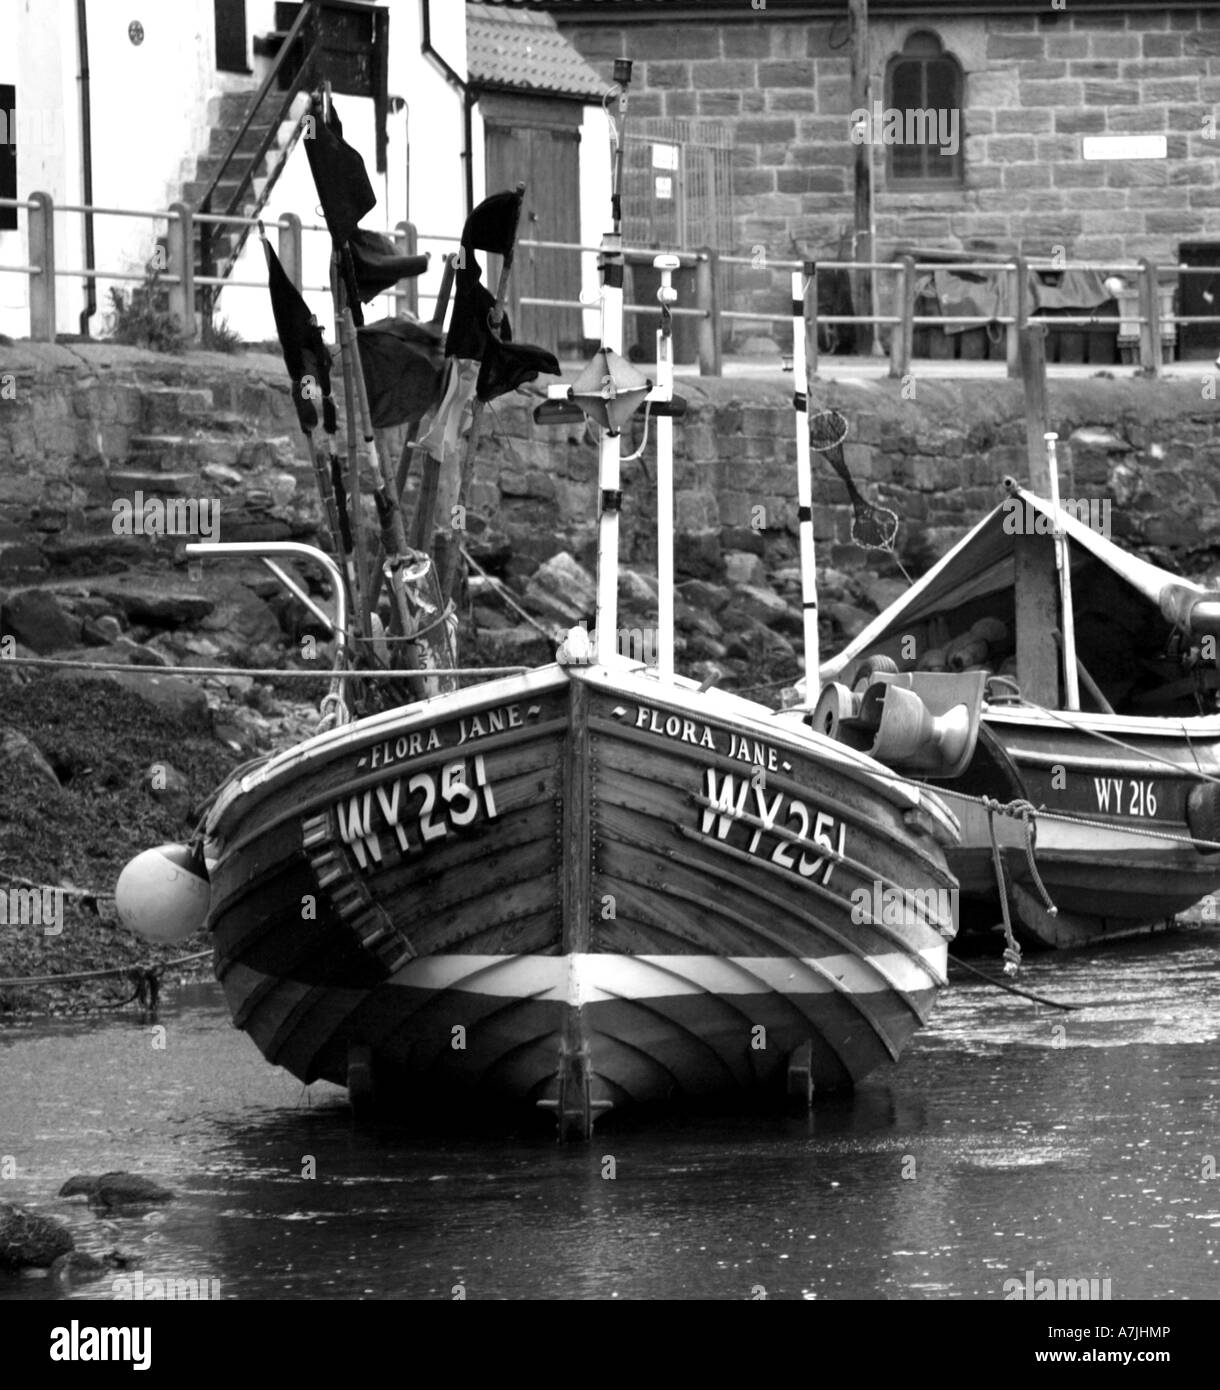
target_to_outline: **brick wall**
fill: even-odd
[[[1205,117],[1220,119],[1220,12],[1147,8],[1129,13],[1075,15],[1067,9],[1011,18],[985,17],[871,24],[873,96],[884,102],[884,66],[915,29],[932,29],[964,68],[964,186],[946,192],[900,192],[886,187],[883,147],[876,147],[874,165],[877,250],[884,259],[898,242],[958,248],[981,239],[1004,251],[1047,256],[1060,246],[1068,258],[1177,261],[1179,241],[1220,237],[1219,141],[1205,132]],[[849,62],[845,25],[783,20],[743,7],[742,21],[563,25],[566,36],[607,77],[614,56],[634,58],[631,114],[720,120],[734,133],[735,252],[762,246],[772,256],[792,258],[797,250],[832,257],[852,222]],[[1080,153],[1085,134],[1166,134],[1168,159],[1121,162],[1084,162]],[[741,271],[732,291],[737,301],[773,301],[783,281],[762,271]]]

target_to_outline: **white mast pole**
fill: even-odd
[[[808,423],[808,378],[805,334],[807,330],[805,278],[801,270],[792,273],[793,362],[797,465],[798,519],[803,619],[805,693],[802,707],[812,711],[820,697],[818,609],[817,601],[815,545],[812,518],[811,462]]]
[[[612,662],[617,652],[617,599],[619,544],[619,516],[621,504],[620,432],[603,429],[600,436],[599,455],[600,506],[597,563],[596,631],[596,661],[602,665]],[[602,282],[602,346],[621,356],[623,345],[623,289],[624,263],[621,228],[621,181],[623,157],[623,132],[627,108],[627,88],[632,73],[629,60],[615,60],[614,79],[619,86],[617,116],[612,118],[614,133],[612,212],[612,229],[602,236],[599,260]]]
[[[658,672],[662,680],[671,680],[674,672],[674,555],[673,478],[673,418],[667,413],[657,417],[657,544],[658,566]],[[672,285],[672,273],[680,266],[680,259],[674,254],[661,254],[654,259],[654,264],[661,272],[661,286],[657,294],[662,308],[662,322],[657,334],[657,378],[653,398],[658,402],[669,404],[673,397],[672,324],[669,307],[677,297]]]
[[[1054,509],[1054,539],[1056,566],[1058,573],[1061,605],[1062,653],[1065,697],[1067,710],[1080,710],[1080,705],[1071,581],[1069,542],[1061,524],[1057,451],[1057,432],[1045,432],[1044,439],[1047,451],[1051,502]]]

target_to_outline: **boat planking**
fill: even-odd
[[[943,859],[957,826],[941,803],[845,747],[745,699],[626,663],[617,667],[556,665],[378,715],[322,735],[237,777],[218,797],[208,821],[215,965],[236,1024],[248,1031],[268,1059],[302,1079],[351,1083],[351,1059],[371,1057],[381,1097],[444,1110],[516,1101],[578,1111],[787,1089],[794,1064],[809,1088],[842,1089],[898,1055],[943,986],[955,885]],[[904,909],[869,921],[878,884]]]

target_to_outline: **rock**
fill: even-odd
[[[1086,426],[1074,430],[1069,437],[1068,442],[1071,446],[1102,450],[1109,452],[1129,452],[1132,446],[1125,440],[1106,429],[1094,426]]]
[[[62,1223],[26,1210],[14,1204],[0,1203],[0,1268],[15,1269],[30,1267],[45,1268],[51,1266],[57,1258],[72,1251],[75,1243],[70,1231]]]
[[[760,587],[765,585],[767,580],[766,569],[758,555],[738,550],[731,550],[724,553],[725,577],[727,583],[734,586],[745,585]]]
[[[547,617],[570,627],[592,614],[596,599],[596,580],[567,551],[561,551],[541,565],[532,576],[526,588],[525,599],[534,608]]]
[[[4,767],[7,776],[25,774],[40,778],[59,789],[61,784],[56,773],[41,751],[26,735],[11,727],[0,725],[0,764]]]
[[[710,528],[694,532],[679,532],[675,537],[675,572],[702,580],[714,580],[723,577],[720,530]]]
[[[35,653],[42,655],[76,645],[81,631],[81,623],[66,612],[52,594],[38,589],[28,589],[12,595],[6,599],[0,611],[0,631],[12,635]]]
[[[867,575],[859,583],[859,587],[870,602],[881,612],[907,592],[910,586],[903,580],[895,578]]]
[[[632,605],[648,610],[655,609],[657,599],[658,587],[656,580],[640,574],[632,569],[621,569],[619,577],[619,592],[625,606]]]
[[[131,622],[151,624],[160,627],[193,624],[205,618],[214,608],[214,600],[201,590],[200,586],[183,584],[168,575],[153,581],[132,575],[92,582],[90,592],[109,601]]]
[[[527,623],[514,626],[480,633],[480,647],[489,665],[519,665],[532,666],[553,660],[559,638],[552,642]]]
[[[854,639],[872,620],[874,616],[846,602],[833,601],[822,606],[822,612],[832,618],[848,639]]]
[[[206,694],[192,682],[177,676],[137,672],[103,672],[80,670],[56,672],[55,679],[90,680],[109,680],[121,685],[177,721],[185,728],[206,731],[211,730],[211,717]]]
[[[211,610],[199,625],[202,630],[216,634],[216,640],[224,652],[246,651],[258,644],[276,643],[282,635],[279,623],[269,605],[242,583],[235,581],[222,581],[211,589],[217,598]]]
[[[184,820],[188,818],[191,802],[190,782],[185,774],[168,762],[154,762],[145,770],[142,780],[144,787],[157,802],[166,806],[177,819]]]
[[[769,589],[747,585],[742,585],[735,593],[732,602],[732,609],[746,618],[766,622],[788,611],[788,603]]]
[[[90,1203],[104,1209],[127,1205],[142,1205],[173,1200],[176,1194],[151,1179],[121,1171],[114,1171],[97,1176],[77,1175],[68,1179],[60,1189],[59,1196],[66,1197],[85,1195]]]
[[[677,594],[693,608],[713,614],[719,613],[729,603],[731,595],[725,587],[707,582],[700,579],[690,579],[677,586]]]
[[[83,1251],[73,1251],[59,1256],[52,1263],[49,1271],[51,1278],[69,1286],[94,1281],[115,1270],[131,1267],[134,1256],[116,1248],[97,1256]]]
[[[90,646],[105,646],[117,642],[122,636],[122,627],[118,619],[109,613],[98,617],[85,619],[82,628],[82,640]]]

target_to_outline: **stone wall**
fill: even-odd
[[[113,501],[134,495],[218,499],[221,540],[311,538],[319,519],[312,476],[279,359],[254,353],[173,358],[102,345],[69,347],[22,345],[0,353],[0,586],[137,561],[149,555],[149,538],[115,535]],[[1095,378],[1051,381],[1051,418],[1062,439],[1063,496],[1110,498],[1114,539],[1193,573],[1220,557],[1220,451],[1214,377],[1159,381]],[[861,490],[900,517],[898,551],[908,567],[927,565],[1000,498],[1004,475],[1025,476],[1023,395],[1016,381],[909,379],[827,383],[815,404],[835,405],[852,421],[844,455]],[[682,577],[730,582],[757,555],[771,572],[792,564],[796,553],[795,442],[791,376],[678,380],[690,412],[675,425],[677,552]],[[565,550],[591,567],[595,550],[596,448],[583,426],[536,426],[528,401],[514,396],[496,403],[478,463],[466,529],[480,560],[521,588],[540,563]],[[821,459],[814,459],[815,528],[822,563],[842,572],[896,573],[888,559],[850,543],[851,513],[843,486]],[[643,460],[623,465],[622,558],[645,571],[655,558],[655,452],[651,438]],[[625,452],[635,451],[642,428],[637,420],[627,432]],[[160,549],[180,561],[180,542],[167,537]]]
[[[884,149],[875,150],[875,210],[878,256],[887,259],[897,244],[958,248],[981,240],[1004,252],[1128,261],[1147,256],[1167,265],[1177,261],[1179,242],[1215,234],[1216,208],[1220,208],[1215,121],[1220,92],[1220,12],[1147,6],[1127,12],[1079,14],[1047,5],[1039,14],[898,20],[875,18],[870,26],[874,97],[885,103],[884,68],[914,30],[932,30],[964,69],[964,185],[943,191],[903,191],[886,185]],[[749,255],[759,246],[771,257],[834,256],[853,221],[847,26],[789,19],[741,4],[739,15],[665,22],[575,22],[559,15],[565,35],[607,77],[614,57],[633,57],[632,117],[692,117],[720,122],[733,137],[735,246],[719,248]],[[1080,150],[1083,135],[1166,134],[1167,159],[1086,163]],[[762,270],[735,275],[734,307],[782,304],[785,285]]]

